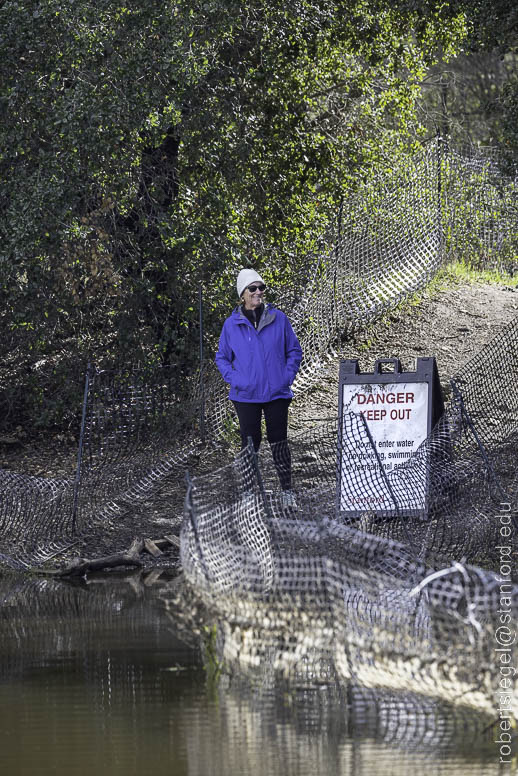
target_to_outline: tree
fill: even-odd
[[[110,364],[134,359],[181,360],[192,351],[197,283],[206,287],[207,323],[220,321],[230,301],[235,268],[253,260],[272,284],[302,284],[307,273],[308,257],[343,194],[415,143],[419,128],[414,111],[419,82],[439,51],[452,52],[465,33],[464,14],[450,4],[424,0],[327,2],[323,0],[252,1],[220,0],[143,1],[132,7],[106,0],[94,4],[81,0],[63,6],[59,0],[42,0],[29,6],[11,0],[0,7],[1,134],[0,171],[1,246],[0,281],[7,362],[12,373],[55,373],[92,357]]]

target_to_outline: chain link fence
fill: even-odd
[[[373,445],[361,415],[312,421],[290,436],[290,453],[263,446],[258,456],[250,446],[216,471],[210,464],[210,451],[232,432],[232,417],[224,386],[212,363],[201,365],[202,380],[173,367],[113,373],[87,369],[77,470],[68,477],[51,479],[0,470],[0,563],[20,569],[49,562],[76,540],[108,527],[114,537],[128,525],[137,528],[143,510],[181,530],[181,559],[187,586],[217,617],[220,659],[256,670],[267,664],[276,675],[290,673],[323,681],[334,676],[366,693],[376,690],[430,698],[493,715],[500,673],[494,650],[504,582],[510,627],[516,627],[518,591],[514,562],[509,561],[509,574],[502,582],[502,524],[510,559],[518,553],[516,451],[518,423],[518,324],[515,320],[454,376],[448,409],[418,451],[387,472],[375,458],[363,480],[338,463]],[[482,264],[513,268],[517,253],[516,178],[503,171],[496,154],[460,153],[437,142],[346,202],[323,240],[320,254],[308,260],[312,278],[295,300],[287,289],[277,289],[302,344],[304,359],[294,390],[299,396],[318,381],[328,360],[336,356],[343,338],[368,325],[428,282],[448,256],[478,256]],[[285,504],[279,482],[283,460],[292,467],[296,504]],[[371,506],[351,514],[341,510],[342,489],[363,504],[369,492]],[[189,478],[186,495],[185,473],[195,460],[204,461],[206,473]],[[509,708],[518,708],[515,676],[508,685]],[[508,652],[516,666],[516,644]]]

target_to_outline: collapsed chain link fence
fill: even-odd
[[[518,417],[518,322],[512,323],[455,375],[448,409],[418,452],[385,472],[361,416],[310,422],[291,436],[289,450],[243,449],[228,466],[190,479],[183,518],[184,470],[230,430],[229,401],[214,367],[203,364],[203,381],[186,377],[173,368],[114,374],[88,369],[77,471],[69,477],[51,479],[0,470],[0,562],[19,568],[48,561],[74,541],[102,527],[115,535],[127,524],[136,526],[143,511],[182,529],[181,558],[187,584],[218,616],[218,648],[222,659],[256,671],[266,664],[275,672],[323,682],[333,676],[362,689],[429,697],[494,714],[500,669],[492,651],[502,597],[500,530],[509,525],[506,543],[514,560],[518,550],[516,524],[517,485],[515,453]],[[285,304],[306,356],[294,390],[300,395],[319,378],[327,359],[338,354],[342,338],[366,326],[430,280],[448,254],[464,255],[474,247],[484,264],[511,263],[517,252],[516,180],[501,173],[495,155],[460,154],[436,144],[345,204],[313,265],[312,277],[295,305],[285,291]],[[280,467],[291,459],[297,505],[286,506],[279,484]],[[516,626],[518,591],[515,571],[505,580],[509,622]],[[348,499],[370,495],[371,508],[357,510],[352,517],[342,509],[344,492]],[[353,460],[359,451],[370,460],[362,475],[339,463]],[[518,708],[515,677],[508,687],[509,708]],[[516,646],[509,651],[516,666]]]
[[[217,616],[221,660],[252,669],[268,664],[280,674],[303,672],[299,678],[333,676],[363,688],[410,692],[477,709],[494,718],[503,674],[495,650],[503,647],[510,665],[516,666],[518,650],[512,636],[518,623],[518,527],[516,457],[518,409],[518,320],[511,322],[452,379],[452,400],[431,434],[412,456],[403,451],[397,466],[386,472],[362,416],[349,413],[339,420],[317,421],[290,435],[290,457],[297,496],[296,508],[284,504],[279,463],[284,455],[266,445],[256,456],[252,444],[223,469],[191,479],[187,500],[187,518],[182,527],[182,566],[189,584]],[[509,671],[505,674],[506,700],[500,714],[510,716],[518,701],[518,681]],[[511,640],[502,646],[497,635],[505,621]],[[343,508],[344,502],[362,505],[352,513]]]
[[[513,323],[455,376],[449,409],[417,453],[387,473],[374,458],[365,481],[350,478],[337,459],[372,445],[360,416],[315,423],[293,435],[290,443],[297,502],[296,512],[284,506],[278,483],[280,454],[274,466],[270,450],[241,452],[229,466],[192,480],[183,524],[182,564],[191,584],[225,614],[224,655],[254,664],[277,650],[276,665],[313,665],[309,647],[322,651],[337,673],[361,685],[423,692],[487,710],[494,701],[496,674],[489,661],[490,631],[496,627],[498,543],[503,504],[512,516],[510,545],[516,554],[516,524],[517,324]],[[285,291],[285,305],[306,355],[294,389],[300,395],[319,378],[327,359],[339,352],[341,339],[366,326],[430,280],[448,254],[465,255],[469,243],[487,266],[517,256],[516,180],[500,172],[496,156],[458,153],[435,144],[345,204],[313,265],[312,277],[295,305]],[[47,561],[79,537],[107,525],[114,534],[144,511],[181,526],[185,467],[230,429],[231,418],[225,390],[213,366],[203,365],[203,382],[182,375],[172,367],[119,375],[88,369],[77,473],[57,480],[0,470],[0,560],[7,565],[22,567]],[[341,492],[357,488],[382,501],[384,510],[366,509],[352,520],[340,509]],[[464,650],[461,668],[454,657],[459,646]],[[268,622],[268,638],[256,634]],[[426,510],[422,508],[423,482],[427,493]],[[243,622],[249,624],[246,642]]]
[[[182,529],[181,560],[187,581],[210,609],[218,614],[221,660],[249,668],[270,664],[276,671],[330,679],[334,675],[361,687],[410,692],[478,709],[493,716],[502,674],[495,653],[495,639],[504,609],[512,633],[518,618],[518,584],[512,560],[518,550],[518,533],[513,524],[516,507],[516,476],[507,465],[504,478],[495,450],[483,449],[473,432],[473,422],[455,401],[430,437],[411,458],[388,473],[382,469],[361,416],[349,414],[339,423],[325,423],[290,439],[297,494],[297,507],[285,505],[279,479],[278,455],[268,449],[256,456],[252,444],[221,470],[190,480],[186,516]],[[370,450],[372,463],[353,477],[349,469],[337,469],[337,458],[353,449]],[[369,493],[385,507],[360,510],[352,517],[340,508],[342,495],[365,504]],[[506,691],[508,712],[517,707],[518,682],[511,676]],[[500,526],[510,526],[506,554],[502,562]],[[511,639],[509,661],[515,666],[518,650]],[[501,575],[504,562],[509,570],[505,579]],[[428,495],[423,509],[423,481]],[[500,574],[491,571],[501,560]],[[499,487],[499,498],[494,499],[493,487]],[[469,560],[485,564],[486,568],[470,564]]]
[[[124,374],[101,371],[90,366],[87,371],[79,456],[75,475],[58,479],[34,477],[14,472],[0,470],[2,493],[0,504],[0,561],[10,566],[20,567],[49,561],[82,536],[101,531],[117,534],[123,524],[133,524],[144,511],[168,517],[168,525],[181,519],[185,465],[202,446],[199,430],[197,383],[193,390],[189,379],[179,379],[176,366]]]
[[[233,675],[232,682],[219,690],[218,713],[211,723],[221,725],[208,745],[203,737],[195,711],[184,729],[192,750],[198,753],[198,773],[226,772],[243,773],[243,762],[238,756],[249,756],[252,742],[257,742],[256,751],[267,754],[265,763],[253,767],[254,773],[272,773],[270,758],[276,754],[282,759],[285,743],[304,760],[316,745],[322,754],[318,774],[339,772],[333,765],[344,758],[343,772],[347,772],[347,754],[353,738],[365,772],[380,772],[380,760],[387,764],[398,758],[394,773],[411,774],[431,757],[463,762],[471,774],[488,775],[488,762],[480,762],[480,742],[485,739],[492,754],[492,732],[487,730],[487,720],[475,710],[452,706],[409,693],[403,698],[391,690],[380,692],[352,685],[345,693],[337,682],[328,680],[332,675],[331,664],[321,661],[319,673],[308,673],[295,698],[290,683],[276,672],[273,660]],[[159,648],[166,666],[170,667],[172,635],[178,637],[174,653],[184,666],[199,662],[190,649],[199,644],[197,603],[180,582],[165,571],[157,579],[152,572],[142,579],[117,577],[107,586],[63,585],[61,581],[29,575],[5,575],[0,581],[0,618],[2,625],[2,660],[0,675],[5,684],[28,675],[35,693],[34,674],[56,664],[57,656],[77,661],[79,674],[98,688],[109,688],[98,702],[111,713],[118,704],[138,714],[135,698],[149,652],[120,647],[145,642]],[[169,683],[159,682],[154,691],[160,694],[159,715],[172,704]],[[242,731],[243,740],[233,737],[231,751],[218,751],[218,742],[228,742],[228,730]],[[214,619],[219,653],[224,643],[223,624]],[[29,689],[20,700],[29,713],[33,698]],[[206,644],[204,661],[207,671],[210,642]],[[177,654],[181,643],[186,643],[184,654]],[[175,693],[175,701],[181,705],[185,701]],[[236,758],[234,767],[228,758]]]
[[[482,260],[495,262],[498,256],[516,254],[516,180],[501,172],[497,155],[453,152],[439,141],[429,144],[419,155],[388,172],[342,205],[339,216],[322,240],[321,249],[313,262],[312,279],[292,297],[293,290],[278,290],[303,347],[304,360],[293,390],[299,395],[318,379],[329,356],[335,356],[342,338],[369,324],[413,291],[424,286],[442,264],[446,251],[460,254],[467,239],[476,245]],[[89,369],[86,384],[82,431],[77,472],[69,477],[43,478],[0,469],[0,552],[5,563],[38,563],[48,558],[80,534],[107,520],[116,524],[147,509],[180,520],[184,465],[211,441],[223,438],[233,427],[225,388],[212,362],[202,365],[202,381],[186,377],[175,367],[114,374]]]

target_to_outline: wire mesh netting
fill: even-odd
[[[517,320],[504,329],[454,377],[451,401],[433,431],[414,453],[386,472],[363,416],[347,412],[340,420],[313,421],[308,428],[290,434],[291,455],[277,455],[266,445],[257,456],[251,444],[229,466],[191,481],[182,538],[182,565],[190,584],[219,615],[221,658],[249,667],[270,664],[282,674],[288,671],[322,677],[324,672],[363,687],[411,691],[494,714],[503,667],[495,651],[502,622],[510,628],[507,658],[515,666],[518,589],[515,558],[518,551],[516,449]],[[284,503],[279,459],[291,468],[297,503]],[[518,688],[515,676],[507,672],[505,714],[516,708]],[[344,502],[362,505],[352,511],[344,510]]]
[[[447,193],[445,209],[447,237],[450,249],[459,257],[472,261],[475,256],[479,255],[479,265],[503,268],[510,265],[516,270],[516,245],[518,225],[518,213],[516,191],[518,180],[516,170],[495,149],[467,150],[448,149],[442,159],[442,166],[444,185]]]
[[[330,662],[321,661],[318,673],[308,671],[295,692],[289,680],[275,671],[273,660],[232,673],[233,665],[229,660],[217,691],[217,704],[208,703],[204,683],[200,682],[200,698],[192,696],[192,676],[186,681],[190,689],[178,694],[177,665],[171,666],[173,656],[184,668],[202,662],[190,648],[202,643],[203,664],[208,673],[211,642],[197,634],[196,600],[189,597],[188,588],[165,572],[152,582],[153,573],[140,577],[134,574],[111,579],[110,584],[64,585],[62,581],[7,574],[0,581],[0,618],[2,629],[1,675],[4,693],[24,709],[24,725],[41,718],[41,687],[37,676],[64,659],[67,665],[57,674],[61,699],[63,675],[73,674],[75,688],[97,698],[95,709],[107,712],[101,724],[83,701],[82,713],[100,724],[103,741],[112,719],[129,713],[136,726],[160,724],[166,709],[171,719],[173,703],[187,716],[184,729],[196,773],[282,773],[274,763],[285,760],[287,750],[296,761],[287,765],[286,773],[308,773],[303,764],[318,751],[316,773],[348,773],[352,769],[351,744],[361,760],[363,773],[381,773],[392,766],[397,774],[413,774],[431,758],[460,764],[454,773],[497,774],[489,767],[494,759],[493,731],[487,729],[487,719],[475,710],[453,706],[430,698],[391,690],[377,691],[351,684],[346,689],[337,682]],[[152,705],[142,710],[142,685],[147,671],[153,671]],[[224,649],[225,623],[214,618],[218,654]],[[209,708],[215,709],[210,726],[205,725]],[[44,707],[52,723],[54,706],[49,711],[48,704]],[[85,719],[81,733],[91,735]],[[256,763],[251,760],[254,751],[261,754]],[[207,736],[207,726],[214,734]]]
[[[297,504],[285,504],[276,466],[269,450],[256,455],[252,446],[242,451],[231,465],[192,480],[187,497],[187,517],[182,526],[181,562],[189,583],[210,609],[218,611],[222,659],[250,667],[270,664],[281,674],[337,677],[363,687],[409,691],[494,713],[501,672],[493,650],[502,607],[502,576],[466,562],[497,554],[499,526],[510,522],[510,504],[500,505],[500,519],[491,504],[490,481],[462,427],[457,430],[458,440],[453,445],[448,434],[448,467],[442,480],[444,459],[441,455],[447,435],[444,428],[422,446],[417,456],[388,474],[370,469],[367,481],[353,481],[360,495],[369,487],[382,494],[390,486],[393,509],[370,510],[350,518],[340,510],[339,490],[351,484],[337,477],[337,454],[347,445],[370,444],[361,417],[349,415],[341,425],[326,424],[291,441]],[[509,570],[504,589],[508,622],[517,624],[518,588]],[[422,510],[419,469],[425,466],[429,477],[428,510]],[[477,531],[472,520],[473,504],[478,501],[487,507]],[[508,686],[509,708],[516,708],[517,686],[513,677]],[[517,550],[516,531],[508,543],[509,555]],[[509,658],[516,660],[516,648],[511,644]],[[455,494],[442,499],[447,490]],[[464,454],[471,446],[473,456]]]
[[[132,372],[127,375],[93,372],[89,385],[84,424],[85,428],[78,507],[79,524],[87,524],[91,514],[101,519],[109,514],[116,516],[133,507],[148,503],[150,496],[154,497],[157,510],[161,501],[170,499],[166,487],[184,470],[185,462],[200,448],[198,385],[179,374],[176,367],[163,367],[145,371]]]
[[[37,477],[0,469],[0,485],[2,494],[0,500],[0,525],[1,539],[0,562],[8,566],[23,567],[33,559],[48,558],[68,545],[74,532],[73,524],[74,481],[72,477],[59,479]]]
[[[177,367],[164,367],[123,374],[87,369],[82,435],[77,471],[67,478],[41,478],[0,470],[0,480],[3,491],[1,502],[1,542],[6,551],[2,557],[4,564],[22,568],[28,564],[45,562],[62,551],[78,538],[96,530],[100,526],[109,527],[116,533],[122,522],[135,522],[144,510],[168,516],[170,523],[180,522],[183,497],[185,464],[201,448],[202,442],[199,430],[199,386],[196,380],[193,388],[189,379],[178,373]]]
[[[362,487],[393,506],[380,515],[374,509],[349,522],[340,514],[338,490],[352,485],[337,481],[337,438],[344,456],[348,445],[368,449],[369,438],[357,417],[326,421],[293,435],[291,453],[297,501],[296,530],[318,515],[318,524],[295,540],[308,548],[321,541],[322,525],[335,524],[350,534],[375,537],[376,547],[392,541],[405,548],[411,563],[423,563],[430,569],[462,559],[495,566],[500,502],[515,504],[514,447],[516,408],[516,326],[512,326],[459,373],[454,382],[454,398],[445,416],[420,451],[388,474],[375,465]],[[516,254],[516,179],[503,171],[496,154],[461,153],[432,142],[409,162],[398,164],[343,203],[339,217],[323,237],[317,255],[308,258],[310,280],[303,289],[277,291],[303,346],[304,360],[294,388],[299,395],[318,380],[328,359],[337,355],[342,338],[366,326],[430,280],[448,253],[462,254],[466,241],[473,240],[484,263]],[[122,526],[137,526],[143,510],[178,527],[182,519],[185,467],[232,430],[232,416],[225,388],[213,364],[202,364],[201,381],[172,367],[114,373],[88,372],[78,470],[67,477],[50,479],[1,470],[1,562],[15,567],[43,563],[80,536],[106,525],[115,537]],[[272,546],[272,521],[279,521],[293,532],[293,520],[286,521],[282,494],[275,485],[279,471],[263,449],[261,458],[208,477],[206,499],[202,480],[196,479],[191,493],[198,524],[211,526],[213,546],[208,555],[229,566],[226,578],[249,588],[251,563],[261,593],[278,585],[277,536]],[[324,573],[305,558],[297,572],[300,589]],[[190,538],[188,557],[209,565],[203,535],[197,552]],[[423,482],[430,500],[424,517],[421,507]],[[265,491],[258,490],[257,470]]]
[[[441,149],[432,145],[403,169],[394,170],[344,204],[338,218],[327,235],[311,282],[304,292],[301,302],[293,309],[291,318],[303,349],[304,360],[296,382],[296,390],[303,390],[315,380],[320,362],[337,346],[342,338],[376,319],[406,296],[425,285],[435,273],[443,260],[443,228],[439,194]]]
[[[203,364],[197,379],[171,367],[113,373],[88,369],[77,471],[64,478],[44,478],[0,470],[0,562],[20,568],[47,562],[79,537],[95,533],[99,526],[115,535],[128,525],[137,531],[143,511],[181,529],[181,560],[185,577],[185,595],[203,602],[216,624],[219,659],[265,681],[265,670],[274,684],[289,675],[298,687],[346,685],[365,708],[385,702],[391,720],[407,719],[412,710],[445,703],[494,717],[498,703],[500,716],[510,716],[518,706],[518,683],[499,656],[516,666],[517,644],[498,642],[503,613],[509,634],[516,633],[518,615],[516,438],[518,415],[518,322],[514,321],[454,376],[450,404],[430,435],[413,455],[403,457],[386,471],[362,415],[303,422],[286,443],[262,447],[258,455],[250,445],[225,466],[212,470],[210,450],[233,429],[227,393],[213,365]],[[319,379],[327,359],[338,354],[342,339],[369,323],[428,282],[449,252],[462,255],[470,239],[486,264],[516,255],[516,180],[501,172],[496,156],[464,155],[434,144],[345,203],[311,264],[311,279],[296,299],[283,289],[278,291],[303,347],[304,361],[294,389],[299,396]],[[201,457],[206,473],[191,478],[185,495],[185,470]],[[294,489],[289,495],[279,486],[289,469]],[[359,509],[345,510],[344,503],[358,503]],[[437,742],[437,715],[431,728]],[[352,465],[361,455],[363,467]]]
[[[454,704],[407,690],[363,686],[340,675],[335,665],[333,635],[338,633],[329,614],[330,599],[302,590],[294,597],[287,595],[283,603],[280,595],[252,599],[241,591],[242,605],[238,610],[219,594],[208,599],[208,608],[204,607],[195,589],[180,577],[173,588],[162,593],[175,633],[179,627],[201,641],[206,671],[218,675],[216,690],[221,717],[221,739],[226,742],[229,729],[244,729],[246,733],[246,751],[249,756],[251,742],[257,737],[268,753],[272,737],[281,752],[302,750],[302,761],[307,756],[309,743],[304,734],[323,752],[316,773],[348,773],[352,766],[368,773],[381,773],[392,766],[395,774],[410,774],[425,763],[425,757],[447,757],[447,752],[467,759],[458,772],[493,773],[487,766],[494,761],[494,730],[480,709]],[[361,764],[353,765],[348,754],[352,738],[354,750],[361,751]],[[405,752],[422,752],[423,762],[405,761]],[[220,753],[213,742],[207,761],[209,769]],[[268,764],[258,764],[253,772],[269,773]],[[301,773],[305,768],[301,765],[288,768],[290,773]],[[369,743],[388,746],[382,753],[376,746],[369,753]],[[319,636],[322,620],[328,625],[324,638]],[[487,741],[487,762],[482,753],[482,741]]]

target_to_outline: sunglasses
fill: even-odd
[[[260,292],[264,292],[266,287],[265,284],[260,283],[262,284],[252,285],[248,286],[247,289],[250,293],[255,293],[258,289]]]

